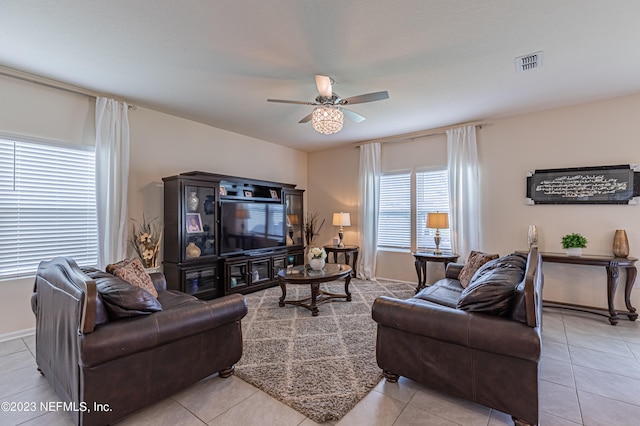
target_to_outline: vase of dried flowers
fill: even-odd
[[[323,218],[322,222],[318,225],[319,218],[319,214],[316,212],[307,214],[307,216],[304,225],[305,238],[307,246],[311,246],[315,237],[318,235],[325,221]]]
[[[142,223],[132,219],[133,222],[131,236],[129,242],[133,249],[140,259],[145,269],[158,269],[158,258],[162,234],[162,225],[155,219],[148,221],[144,215]]]

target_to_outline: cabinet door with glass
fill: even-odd
[[[221,287],[217,269],[217,266],[215,264],[208,266],[199,266],[182,269],[182,272],[183,291],[201,298],[210,298],[222,296],[223,292]]]
[[[284,196],[286,207],[287,239],[286,240],[288,246],[304,245],[304,241],[303,226],[304,222],[303,211],[303,190],[289,189],[284,189]]]
[[[185,183],[184,186],[183,196],[182,239],[182,260],[188,260],[210,256],[217,255],[216,242],[216,200],[217,186],[207,186]]]
[[[250,263],[250,270],[251,274],[250,281],[250,285],[259,285],[267,282],[272,281],[273,277],[272,272],[272,262],[271,258],[265,258],[261,259],[253,260]]]
[[[249,262],[245,260],[228,260],[225,264],[225,292],[229,293],[241,291],[247,287],[250,283],[249,268]]]

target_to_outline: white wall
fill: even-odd
[[[128,200],[130,217],[141,221],[143,212],[148,217],[161,216],[163,211],[163,187],[162,178],[190,171],[201,171],[294,184],[301,189],[307,189],[307,157],[306,153],[165,114],[142,108],[130,112],[131,157]]]
[[[495,120],[477,131],[480,167],[482,236],[481,250],[502,254],[526,248],[528,225],[538,225],[540,250],[561,253],[560,236],[579,231],[590,240],[584,254],[611,254],[614,230],[625,229],[629,238],[631,256],[640,257],[640,206],[602,205],[524,205],[526,171],[534,169],[640,163],[640,144],[632,128],[640,108],[640,95],[619,98]],[[347,208],[354,214],[358,197],[358,149],[342,148],[309,154],[309,210],[319,210],[329,221],[331,212]],[[549,264],[544,265],[545,279],[544,299],[602,307],[606,307],[606,274],[604,268]],[[442,160],[443,138],[435,137],[403,144],[395,143],[383,146],[383,166],[391,169],[403,158],[417,162],[410,167],[429,166]],[[417,282],[411,253],[381,252],[378,256],[377,276]],[[429,264],[429,283],[443,274],[440,264]],[[625,275],[621,274],[616,306],[624,309],[622,299]],[[349,229],[348,243],[357,243],[357,225]],[[328,242],[336,231],[330,226],[330,231],[321,235],[320,243]],[[640,305],[640,290],[631,294],[634,307]]]
[[[94,122],[95,102],[89,98],[5,77],[0,78],[0,132],[4,133],[29,136],[86,145],[91,145],[95,137]],[[0,280],[0,340],[21,335],[33,328],[35,323],[30,304],[30,299],[33,289],[34,278],[23,278],[25,279]]]
[[[129,111],[131,143],[131,154],[128,197],[130,218],[141,220],[143,214],[162,219],[163,199],[162,177],[195,170],[296,184],[301,189],[307,188],[307,157],[306,153],[139,107],[136,111]],[[93,145],[95,132],[94,120],[95,102],[87,97],[0,76],[0,132],[32,136],[75,143]],[[33,277],[24,279],[0,281],[0,341],[30,332],[36,323],[29,304],[33,286]]]
[[[309,181],[308,212],[316,211],[321,219],[326,219],[325,224],[314,243],[320,245],[330,244],[332,239],[337,236],[338,228],[331,225],[332,213],[342,211],[350,213],[352,226],[345,228],[344,243],[350,245],[358,245],[358,204],[359,148],[352,146],[316,152],[309,155]],[[446,135],[438,135],[407,141],[382,144],[382,161],[381,168],[384,172],[407,171],[435,167],[446,167],[447,160],[446,151]],[[413,257],[410,251],[380,251],[377,258],[377,275],[409,282],[416,281],[416,276]],[[432,275],[434,267],[428,271],[430,279],[445,275],[442,265],[434,265],[440,275]]]
[[[536,224],[539,234],[539,245],[542,251],[561,252],[561,236],[576,231],[582,234],[590,241],[584,254],[611,254],[615,229],[625,229],[629,238],[631,256],[640,257],[640,206],[618,205],[524,205],[526,170],[552,168],[640,163],[640,146],[632,128],[640,108],[640,95],[636,95],[499,120],[479,131],[479,153],[482,177],[483,229],[484,233],[483,250],[502,253],[526,246],[527,225]],[[544,299],[606,307],[606,274],[604,268],[568,266],[547,263],[544,268],[545,276]],[[636,291],[632,296],[636,307],[640,302],[640,292]],[[622,291],[618,291],[616,306],[622,307]],[[626,277],[621,273],[621,284]]]
[[[358,182],[359,148],[348,146],[309,154],[308,162],[309,178],[307,198],[307,214],[317,212],[320,221],[326,220],[318,236],[314,239],[313,244],[318,246],[332,243],[332,239],[338,236],[338,227],[332,226],[332,216],[334,212],[349,212],[352,226],[344,228],[344,245],[358,245]]]

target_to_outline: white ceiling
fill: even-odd
[[[640,92],[640,0],[484,0],[412,0],[135,0],[88,1],[80,0],[2,0],[0,7],[0,64],[123,99],[132,104],[147,107],[274,143],[310,151],[366,140]],[[310,125],[297,122],[312,110],[312,106],[266,103],[267,98],[313,101],[317,93],[314,74],[330,75],[335,81],[334,91],[344,98],[387,89],[390,99],[349,107],[368,119],[360,124],[346,121],[342,131],[330,136],[317,134]],[[543,68],[516,75],[514,57],[543,50]]]

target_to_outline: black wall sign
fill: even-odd
[[[637,165],[617,165],[609,166],[551,169],[545,169],[529,171],[527,177],[526,200],[527,204],[637,204],[640,196],[640,170]]]

